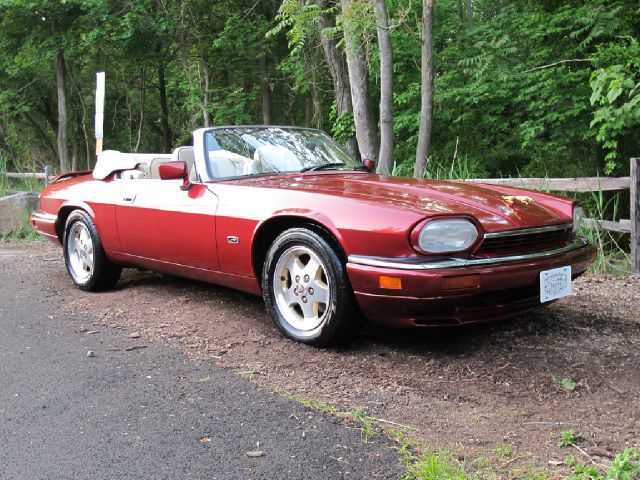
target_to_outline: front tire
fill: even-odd
[[[267,253],[262,276],[263,295],[268,312],[282,333],[293,340],[316,346],[327,346],[347,339],[358,321],[353,294],[343,262],[329,243],[320,235],[314,231],[304,228],[294,228],[286,231],[276,238]]]
[[[87,213],[81,210],[75,210],[69,216],[66,221],[63,245],[65,264],[68,272],[73,282],[79,289],[87,291],[97,291],[112,288],[120,278],[121,268],[108,260],[104,252],[95,224]]]

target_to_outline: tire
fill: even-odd
[[[264,265],[262,279],[263,295],[268,313],[285,336],[303,343],[316,346],[326,346],[347,340],[354,331],[358,321],[356,304],[344,264],[334,249],[320,234],[305,228],[294,228],[285,231],[275,239],[267,254]]]
[[[73,282],[79,289],[87,291],[98,291],[112,288],[120,278],[122,268],[112,263],[107,259],[94,223],[89,215],[84,210],[74,210],[68,217],[65,225],[63,245],[64,257],[66,268]]]

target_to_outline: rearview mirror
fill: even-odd
[[[172,180],[179,179],[183,180],[182,190],[186,190],[190,188],[191,184],[188,178],[188,174],[187,163],[183,161],[173,161],[160,164],[159,167],[159,175],[161,180]]]

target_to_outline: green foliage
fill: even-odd
[[[623,135],[632,132],[640,127],[640,45],[635,38],[621,45],[617,44],[601,48],[599,53],[601,57],[613,57],[625,63],[611,65],[594,71],[591,76],[590,83],[592,94],[590,99],[591,105],[596,107],[590,127],[597,126],[596,138],[608,152],[606,156],[605,173],[610,174],[616,172],[622,164],[618,153],[619,141]]]
[[[565,478],[568,480],[637,480],[640,476],[640,450],[633,448],[626,448],[623,452],[617,453],[611,466],[604,474],[600,469],[593,465],[586,466],[581,464],[575,466],[571,475]]]
[[[39,170],[46,164],[57,164],[55,57],[62,50],[67,61],[67,78],[69,145],[77,154],[79,169],[93,165],[92,119],[95,71],[107,71],[105,147],[128,151],[135,149],[140,129],[139,151],[162,151],[166,134],[172,147],[189,142],[192,129],[204,126],[205,114],[212,125],[262,122],[262,92],[268,92],[275,124],[312,124],[330,131],[340,142],[352,136],[354,129],[351,115],[335,116],[335,93],[320,43],[320,15],[337,22],[323,32],[339,41],[347,30],[367,54],[372,105],[379,100],[379,72],[375,18],[370,0],[353,0],[344,12],[340,2],[304,0],[213,2],[202,0],[111,2],[104,0],[1,0],[0,5],[0,148],[11,170]],[[432,146],[427,177],[434,178],[473,176],[585,176],[601,172],[626,175],[627,159],[640,153],[640,49],[637,38],[640,20],[635,0],[529,1],[473,0],[473,28],[459,9],[460,0],[435,1],[434,36],[436,87]],[[395,174],[412,175],[420,114],[421,0],[388,1],[393,49]],[[161,109],[161,90],[166,96],[166,110]]]
[[[402,480],[465,480],[467,477],[463,467],[448,454],[444,452],[427,453],[420,456],[415,462],[409,461],[406,467],[408,473]]]
[[[273,37],[285,30],[288,41],[288,45],[293,55],[298,54],[307,45],[307,41],[309,37],[317,33],[317,28],[315,24],[317,17],[321,12],[321,8],[315,3],[308,3],[295,0],[284,0],[280,6],[275,19],[277,23],[267,34],[268,37]]]
[[[640,478],[640,450],[633,448],[627,448],[622,453],[618,453],[615,457],[612,465],[605,477],[608,480],[632,480]]]
[[[355,137],[355,127],[353,115],[352,113],[344,113],[338,117],[337,112],[337,108],[334,101],[331,108],[329,119],[332,124],[331,130],[331,134],[336,141],[344,144],[349,139]]]
[[[576,382],[570,378],[566,377],[559,379],[553,374],[552,375],[552,382],[556,385],[557,385],[561,387],[566,391],[570,392],[575,390],[577,386]]]
[[[366,414],[363,409],[357,409],[352,412],[353,418],[360,424],[362,439],[364,443],[368,443],[379,430],[380,428],[378,422],[374,419]]]
[[[39,242],[43,242],[46,240],[38,234],[33,228],[27,225],[19,229],[3,233],[0,233],[0,244],[5,243],[14,243]]]
[[[573,430],[562,431],[557,445],[561,447],[567,447],[575,445],[580,441],[582,437],[577,433]]]

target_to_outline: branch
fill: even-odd
[[[556,65],[573,62],[588,62],[594,60],[590,58],[586,58],[584,59],[568,59],[559,61],[549,64],[535,67],[521,72],[522,73],[528,73],[536,70],[543,69],[556,66]]]

